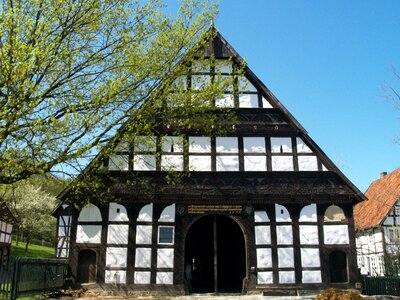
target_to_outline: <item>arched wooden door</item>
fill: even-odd
[[[192,268],[192,291],[195,293],[223,292],[238,293],[242,292],[243,280],[246,275],[245,242],[243,233],[240,227],[234,220],[227,216],[218,214],[207,215],[194,222],[187,232],[185,243],[185,265],[190,264]]]

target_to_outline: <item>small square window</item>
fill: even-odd
[[[173,244],[174,242],[174,227],[172,226],[159,226],[158,239],[158,244]]]

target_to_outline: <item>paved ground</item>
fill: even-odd
[[[91,300],[95,299],[100,300],[111,300],[113,299],[118,300],[122,300],[122,299],[126,300],[130,299],[141,300],[157,300],[161,299],[172,300],[212,300],[210,299],[219,300],[279,300],[311,300],[315,299],[315,295],[299,296],[272,296],[250,295],[217,295],[219,296],[211,295],[206,295],[201,295],[180,296],[174,297],[153,297],[149,296],[133,297],[108,296],[87,297],[77,298],[80,300]],[[60,299],[66,300],[73,299],[78,299],[74,298],[65,297]]]

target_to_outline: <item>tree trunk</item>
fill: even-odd
[[[26,254],[28,251],[28,247],[30,243],[30,239],[27,239],[26,243],[25,252]]]

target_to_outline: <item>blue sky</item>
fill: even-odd
[[[371,182],[379,178],[380,171],[390,172],[400,166],[400,144],[396,144],[392,141],[400,134],[400,111],[396,111],[385,99],[382,87],[385,82],[391,83],[400,90],[400,81],[396,82],[391,70],[392,65],[400,70],[400,1],[361,1],[329,0],[325,1],[267,0],[220,0],[220,13],[214,25],[220,32],[247,62],[249,66],[306,129],[308,133],[345,174],[361,191],[365,191]]]

